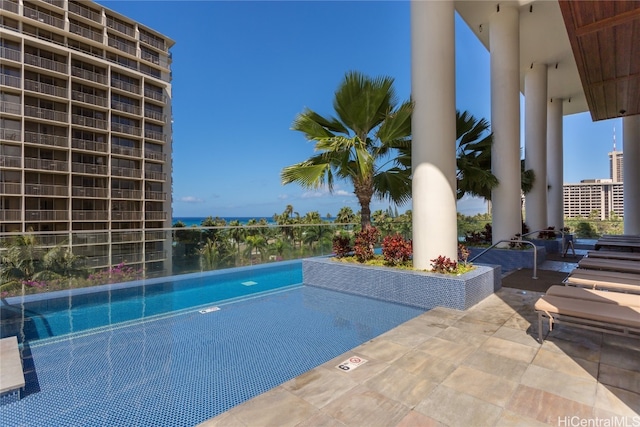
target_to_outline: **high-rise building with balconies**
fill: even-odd
[[[148,272],[167,270],[170,258],[170,237],[163,229],[171,226],[171,175],[172,133],[170,49],[174,42],[156,31],[91,1],[65,0],[0,0],[0,187],[0,233],[35,231],[55,233],[54,242],[72,245],[74,253],[86,256],[90,267],[104,267],[122,262],[144,268]]]

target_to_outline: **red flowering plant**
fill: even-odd
[[[353,247],[351,245],[351,241],[349,236],[340,234],[333,237],[332,241],[332,245],[333,251],[337,258],[342,258],[346,256],[353,251]]]
[[[432,272],[447,274],[445,273],[456,273],[458,268],[458,263],[450,258],[441,255],[436,258],[431,260]]]
[[[411,240],[407,240],[398,234],[394,235],[389,235],[384,238],[382,244],[382,252],[386,263],[393,266],[404,265],[412,258],[412,244]]]
[[[367,226],[356,234],[354,248],[354,252],[356,257],[359,262],[363,263],[374,258],[374,246],[377,241],[380,234],[378,229],[372,226]]]

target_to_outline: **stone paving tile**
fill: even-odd
[[[623,369],[619,367],[601,363],[599,373],[598,380],[603,384],[612,386],[636,393],[640,394],[640,372]]]
[[[416,411],[412,410],[409,414],[402,419],[395,427],[446,427],[445,425],[427,416]]]
[[[436,357],[447,360],[451,363],[462,363],[466,357],[475,351],[475,347],[438,338],[439,337],[434,337],[424,343],[416,348],[417,350],[422,351]]]
[[[629,416],[640,416],[640,395],[629,391],[601,384],[597,384],[595,407],[601,409],[620,415]]]
[[[493,335],[502,325],[480,321],[470,318],[463,317],[451,325],[468,332],[489,335]]]
[[[515,414],[534,419],[541,422],[558,426],[558,421],[562,418],[575,416],[579,418],[586,419],[590,418],[592,414],[592,407],[539,389],[529,387],[521,384],[516,390],[510,401],[505,408]],[[564,425],[570,425],[568,422]]]
[[[296,427],[345,427],[345,424],[326,414],[320,412],[296,425]]]
[[[232,413],[228,411],[214,418],[208,420],[198,425],[198,427],[248,427],[235,417]]]
[[[358,383],[349,378],[347,375],[343,375],[337,370],[332,370],[316,368],[280,385],[285,389],[315,406],[317,408],[321,408],[333,400],[340,397],[351,389],[356,387]]]
[[[277,387],[250,400],[234,408],[230,411],[232,415],[247,426],[262,426],[266,427],[271,426],[277,427],[294,426],[316,414],[318,410],[311,404],[280,387]]]
[[[456,369],[457,365],[448,360],[439,358],[418,350],[413,350],[395,362],[394,365],[411,374],[434,383],[440,383],[452,372]]]
[[[535,331],[537,331],[537,319],[534,317],[528,318],[524,316],[520,313],[516,313],[504,323],[503,326],[521,331],[527,331],[535,328]]]
[[[609,426],[630,427],[634,427],[640,425],[640,414],[627,416],[618,414],[605,410],[598,408],[594,408],[592,418],[599,420],[599,426]]]
[[[575,357],[568,356],[568,355],[551,351],[541,348],[531,364],[552,370],[587,379],[595,379],[598,375],[598,363]]]
[[[374,360],[387,363],[390,363],[407,353],[411,348],[386,340],[377,338],[359,346],[353,350],[363,355],[368,360]]]
[[[460,366],[442,382],[442,385],[458,391],[458,392],[465,393],[497,406],[504,407],[517,387],[517,382],[507,380],[491,374],[466,366]]]
[[[364,383],[368,388],[377,392],[389,398],[405,404],[410,407],[414,406],[434,389],[438,384],[421,377],[412,375],[398,367],[392,365]]]
[[[454,342],[464,343],[471,346],[476,347],[480,346],[482,343],[488,339],[487,335],[468,332],[460,329],[454,326],[451,326],[436,335],[438,338]]]
[[[541,348],[552,351],[563,353],[591,361],[599,362],[601,349],[602,338],[602,334],[586,334],[588,331],[572,328],[563,328],[556,326],[553,331],[548,334]]]
[[[537,337],[537,333],[532,334],[534,335],[523,333],[527,329],[521,330],[507,326],[506,327],[506,322],[504,327],[503,326],[494,333],[493,337],[500,338],[505,340],[514,342],[532,347],[536,349],[540,347]]]
[[[348,426],[393,426],[399,423],[409,412],[410,408],[406,406],[364,386],[359,386],[348,393],[341,398],[334,401],[321,410],[326,414],[342,422]]]
[[[535,356],[538,350],[530,346],[499,338],[494,337],[492,336],[480,346],[480,349],[495,354],[507,357],[521,362],[530,363]]]
[[[502,409],[498,406],[486,402],[470,395],[463,393],[442,385],[440,385],[425,399],[413,409],[440,422],[448,426],[489,426],[495,424],[501,415]]]
[[[518,383],[529,365],[526,363],[488,352],[482,350],[478,350],[468,357],[462,364],[486,373],[495,375],[501,378]]]
[[[634,371],[640,373],[640,349],[635,349],[621,346],[603,345],[601,351],[600,362],[606,364],[619,367],[630,371]]]
[[[596,378],[587,379],[544,368],[534,365],[530,365],[521,378],[521,384],[549,392],[568,399],[592,406],[595,402],[596,387],[597,383]]]
[[[603,347],[608,346],[620,347],[628,349],[633,349],[640,352],[640,340],[634,339],[629,339],[629,338],[616,335],[604,334],[602,342]]]
[[[379,336],[380,339],[388,340],[405,347],[413,348],[423,343],[431,337],[436,335],[443,331],[443,328],[423,325],[415,323],[409,324],[406,323]]]
[[[495,427],[548,427],[548,424],[538,421],[534,419],[505,410],[502,414],[500,418],[495,425]]]
[[[370,360],[362,354],[355,351],[351,351],[337,357],[315,369],[326,369],[337,373],[342,376],[360,384],[376,375],[380,372],[387,368],[388,364],[374,360]],[[357,356],[368,361],[367,362],[350,371],[344,371],[337,368],[337,366],[352,356]]]
[[[461,320],[470,321],[479,321],[493,324],[501,326],[514,314],[512,309],[496,308],[482,309],[478,309],[469,311],[469,313],[462,317]]]

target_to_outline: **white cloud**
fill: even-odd
[[[183,196],[185,197],[178,198],[178,200],[176,201],[187,203],[202,203],[205,201],[204,200],[194,196]]]
[[[289,198],[290,197],[286,194],[282,194],[278,196],[278,200],[285,200]]]
[[[334,191],[330,192],[326,186],[324,186],[314,191],[305,192],[301,196],[301,198],[306,199],[313,198],[330,197],[335,196],[344,197],[348,197],[353,196],[353,193],[334,187]]]

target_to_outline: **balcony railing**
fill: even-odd
[[[135,56],[137,52],[135,51],[137,51],[136,47],[120,41],[109,38],[108,41],[108,45],[126,53],[130,54]]]
[[[78,77],[87,80],[103,84],[107,84],[107,77],[105,74],[101,74],[86,70],[75,66],[71,66],[71,72],[72,76]]]
[[[138,200],[141,198],[142,194],[141,190],[114,189],[112,189],[111,192],[111,197],[113,198],[124,199],[134,199]]]
[[[108,211],[92,210],[73,210],[72,213],[72,220],[83,221],[107,221],[109,215]]]
[[[166,98],[164,94],[161,92],[156,91],[151,89],[145,88],[144,92],[144,96],[148,98],[163,102],[164,103],[166,102]]]
[[[166,220],[167,218],[167,212],[161,211],[146,211],[145,214],[145,220]]]
[[[24,114],[27,116],[43,119],[51,120],[59,122],[68,123],[68,113],[49,109],[42,108],[29,105],[24,105]]]
[[[0,167],[7,167],[20,168],[21,166],[21,162],[22,158],[20,156],[0,155]]]
[[[4,140],[15,141],[21,140],[20,139],[20,133],[22,133],[18,130],[12,129],[4,129],[0,128],[0,139]]]
[[[135,32],[133,28],[127,26],[120,23],[116,21],[112,18],[108,16],[107,17],[107,27],[108,27],[128,36],[133,37],[135,36]]]
[[[141,110],[139,106],[121,102],[117,101],[112,101],[111,103],[111,107],[116,110],[126,112],[137,115],[140,115]]]
[[[73,100],[95,105],[106,107],[108,103],[108,99],[106,97],[102,97],[90,94],[75,90],[72,90],[72,98]]]
[[[16,3],[6,0],[0,0],[0,9],[12,12],[16,14],[20,13],[19,12],[19,6],[16,1]]]
[[[141,178],[141,174],[142,170],[140,169],[127,168],[123,167],[118,167],[112,166],[111,170],[111,174],[115,176],[119,176],[137,178]]]
[[[0,112],[18,115],[22,115],[21,114],[22,105],[20,103],[16,103],[12,102],[11,102],[4,101],[0,102]]]
[[[103,244],[108,243],[109,239],[109,235],[108,231],[100,231],[96,232],[88,232],[74,233],[72,236],[72,245],[90,245]]]
[[[21,221],[21,210],[20,210],[1,209],[3,210],[0,210],[0,221]]]
[[[157,65],[160,65],[160,59],[159,55],[156,55],[150,54],[147,52],[142,51],[141,53],[141,57],[142,59],[153,63]]]
[[[112,154],[114,154],[135,157],[140,157],[141,155],[141,150],[137,148],[133,148],[120,146],[116,145],[112,145],[111,150]]]
[[[75,114],[72,114],[72,123],[83,126],[101,129],[106,130],[107,128],[107,121],[105,120],[93,118]]]
[[[113,211],[112,209],[111,215],[111,219],[116,221],[121,220],[134,220],[138,221],[141,220],[142,215],[142,211]]]
[[[82,16],[98,23],[102,23],[102,16],[101,14],[90,9],[79,5],[78,4],[69,2],[68,6],[69,12]]]
[[[109,258],[108,256],[86,256],[88,257],[82,259],[82,261],[83,265],[89,268],[94,268],[105,267],[110,265]]]
[[[159,40],[152,38],[149,36],[143,33],[142,32],[139,36],[140,41],[156,48],[165,51],[167,50],[165,42],[163,40]]]
[[[145,238],[147,241],[158,240],[163,240],[167,239],[167,235],[166,231],[145,231]]]
[[[167,258],[167,251],[154,251],[152,252],[146,252],[145,255],[145,260],[148,261],[153,261],[165,259]]]
[[[54,26],[64,30],[65,24],[64,20],[59,18],[31,8],[27,6],[23,6],[23,14],[24,16],[46,24]]]
[[[108,192],[107,188],[94,187],[90,187],[74,186],[72,189],[72,195],[78,197],[103,198],[107,198]]]
[[[25,183],[25,194],[28,195],[53,196],[68,196],[68,186],[58,185],[37,184],[33,184]]]
[[[25,213],[25,221],[67,221],[69,217],[68,211],[64,210],[43,210],[33,211],[27,210]]]
[[[99,42],[103,42],[103,34],[99,32],[86,28],[85,28],[73,23],[69,23],[69,32],[81,35],[86,38]]]
[[[138,242],[142,240],[142,231],[133,231],[119,232],[113,231],[111,234],[111,243],[115,243]]]
[[[21,194],[21,185],[20,183],[0,182],[0,193],[3,194]]]
[[[40,144],[52,146],[63,147],[68,147],[68,136],[62,136],[46,134],[28,131],[25,131],[25,142],[36,144]]]
[[[166,137],[163,133],[145,129],[145,138],[153,139],[154,140],[166,142]]]
[[[89,140],[78,139],[76,138],[72,138],[72,147],[78,149],[106,153],[108,149],[108,145],[106,143]]]
[[[145,118],[146,118],[158,121],[163,123],[166,121],[166,117],[167,116],[162,113],[156,111],[145,109],[144,114]]]
[[[67,64],[65,63],[37,56],[29,53],[24,53],[24,63],[30,65],[48,69],[57,72],[67,74]]]
[[[131,135],[140,136],[141,134],[141,129],[142,128],[138,127],[111,122],[111,130],[115,132],[125,133]]]
[[[58,171],[62,171],[66,172],[69,168],[67,161],[54,160],[33,158],[25,157],[24,161],[25,163],[25,168],[43,170]]]
[[[20,77],[13,76],[4,74],[0,74],[0,85],[9,86],[17,88],[21,88],[21,81]]]
[[[139,94],[140,92],[140,86],[135,84],[129,83],[122,80],[119,80],[115,78],[111,78],[111,87],[121,89],[132,93]]]
[[[50,84],[40,82],[32,80],[25,79],[24,84],[24,89],[35,92],[47,94],[63,98],[67,98],[67,88],[55,86]]]
[[[55,6],[60,8],[64,7],[64,0],[42,0],[47,3]]]
[[[166,179],[166,173],[160,172],[150,171],[146,171],[145,169],[145,178],[148,179],[161,181],[165,181]]]
[[[76,162],[72,162],[72,171],[77,173],[88,174],[107,175],[108,171],[107,166],[103,165],[82,163]]]
[[[166,154],[160,152],[152,151],[145,151],[145,153],[144,157],[147,159],[155,160],[160,161],[166,161]]]
[[[164,192],[152,191],[146,191],[145,194],[145,198],[151,200],[157,200],[166,201],[168,195]]]
[[[142,253],[129,253],[127,254],[116,254],[112,255],[112,264],[116,265],[122,263],[137,263],[142,262]]]
[[[21,61],[21,51],[19,50],[3,46],[1,46],[0,49],[0,56],[1,58],[19,62]]]

